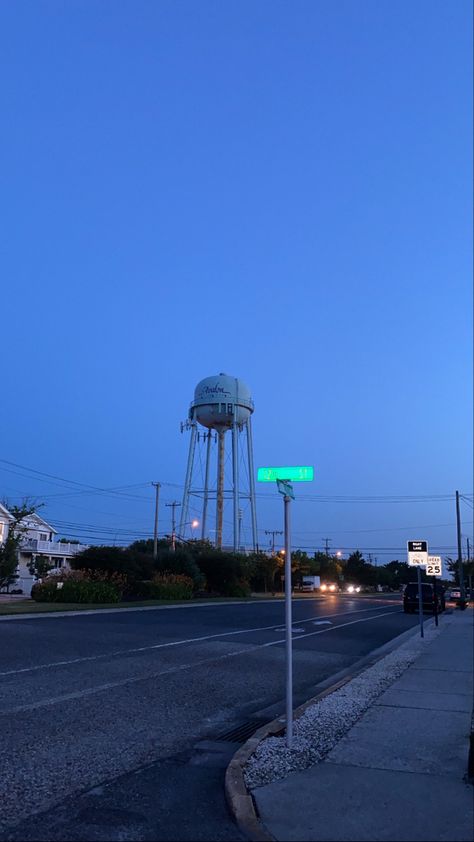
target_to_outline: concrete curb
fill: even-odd
[[[256,731],[233,756],[226,770],[225,779],[225,796],[230,811],[238,827],[251,842],[275,842],[275,838],[269,832],[259,819],[251,793],[247,790],[243,773],[245,765],[260,743],[269,736],[279,736],[285,731],[285,716],[281,715]],[[294,719],[301,717],[307,708],[339,689],[376,663],[407,640],[419,632],[419,627],[415,626],[380,647],[364,658],[347,674],[295,709]],[[434,623],[434,617],[424,623]]]

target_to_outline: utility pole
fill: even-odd
[[[325,554],[329,559],[329,542],[330,544],[332,539],[326,538],[321,539],[325,542]]]
[[[460,505],[459,500],[459,492],[456,490],[456,508],[457,530],[458,563],[459,578],[460,584],[460,599],[459,606],[462,610],[466,608],[466,597],[464,583],[462,555],[461,530]]]
[[[467,558],[468,570],[469,588],[470,600],[472,601],[473,597],[472,588],[472,574],[470,566],[470,543],[469,538],[466,539],[467,543]]]
[[[176,532],[175,534],[176,526],[175,511],[176,507],[180,507],[182,504],[176,501],[172,501],[174,502],[165,505],[172,508],[172,526],[171,545],[171,549],[174,553],[176,546]]]
[[[272,535],[272,539],[271,543],[272,549],[272,555],[276,554],[275,553],[275,535],[282,535],[284,531],[278,530],[265,530],[265,534],[268,535]]]
[[[157,552],[158,530],[158,516],[159,498],[159,494],[161,483],[157,482],[151,482],[152,486],[154,486],[156,491],[155,504],[154,534],[153,555],[154,560],[158,559],[157,558]]]

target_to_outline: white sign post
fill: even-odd
[[[424,638],[423,617],[423,602],[422,595],[421,572],[421,567],[427,565],[428,561],[428,545],[426,541],[407,541],[408,561],[409,566],[415,566],[417,569],[418,595],[420,624],[420,636]]]

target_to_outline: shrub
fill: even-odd
[[[155,563],[155,568],[158,573],[171,573],[188,577],[193,581],[194,589],[198,589],[205,586],[205,578],[191,554],[185,550],[178,548],[173,552],[168,548],[158,552],[158,557]]]
[[[70,563],[73,570],[99,571],[101,574],[105,572],[110,575],[114,573],[125,577],[128,588],[136,581],[151,579],[153,572],[153,560],[151,556],[130,549],[110,546],[91,547],[73,557]]]
[[[32,587],[31,596],[34,601],[43,602],[56,602],[57,582],[49,580],[41,583],[35,583]]]
[[[190,577],[179,574],[175,574],[166,572],[157,574],[154,576],[152,581],[148,583],[150,598],[155,599],[191,599],[194,588],[194,582]]]
[[[35,601],[69,603],[115,603],[119,601],[126,583],[126,579],[123,575],[96,570],[79,570],[61,572],[47,578],[44,582],[35,584],[32,589],[31,596]]]
[[[248,582],[242,579],[236,581],[230,582],[226,584],[223,590],[223,595],[225,596],[238,598],[249,597],[251,593],[251,589]]]
[[[235,596],[239,590],[239,595],[250,577],[249,565],[245,556],[228,552],[224,552],[208,547],[199,552],[197,556],[197,563],[206,580],[208,590],[215,591],[224,596]],[[241,595],[247,595],[247,591]]]
[[[120,601],[120,593],[115,585],[110,582],[102,581],[76,581],[70,580],[63,583],[63,587],[56,590],[56,602],[71,603],[116,603]]]

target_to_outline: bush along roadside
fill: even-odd
[[[111,574],[106,572],[81,570],[82,571],[70,571],[60,575],[51,576],[33,586],[31,594],[32,599],[39,602],[76,603],[117,603],[121,600],[126,581],[124,577],[119,574]]]
[[[152,581],[148,583],[148,597],[151,599],[161,599],[186,600],[192,598],[194,589],[194,583],[191,577],[181,574],[176,574],[164,572],[155,575]]]

